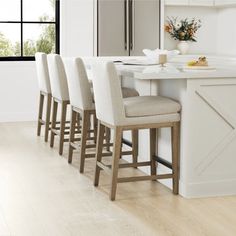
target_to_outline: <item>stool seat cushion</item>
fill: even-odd
[[[126,117],[143,117],[148,116],[165,115],[177,113],[181,110],[181,105],[177,102],[169,98],[164,97],[160,96],[140,96],[138,97],[134,97],[124,98],[123,101],[124,101],[125,113]]]
[[[123,87],[122,88],[122,94],[123,98],[135,97],[139,96],[139,94],[137,90],[131,88]]]

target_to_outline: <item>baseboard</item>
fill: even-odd
[[[210,181],[195,183],[186,183],[180,180],[179,183],[179,195],[180,195],[185,198],[197,198],[208,197],[225,196],[236,195],[236,179],[232,179],[217,181]],[[159,180],[162,184],[171,189],[172,189],[172,180],[170,179],[166,179],[164,180]],[[162,167],[158,167],[158,171],[161,175],[166,173],[166,169]]]
[[[17,113],[1,113],[0,111],[0,121],[1,123],[6,122],[14,122],[31,121],[36,121],[37,119],[37,112],[33,112]]]
[[[190,198],[209,197],[221,196],[225,196],[236,195],[236,179],[230,179],[228,180],[216,181],[196,183],[189,183],[187,184],[180,181],[180,192],[183,197]]]

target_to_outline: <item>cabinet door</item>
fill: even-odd
[[[143,55],[143,54],[142,50],[146,48],[153,49],[160,47],[159,43],[160,27],[160,17],[159,0],[135,0],[134,3],[133,26],[133,33],[132,31],[133,36],[130,40],[133,38],[133,48],[130,49],[130,55],[132,56],[136,56]]]
[[[226,6],[236,6],[236,0],[215,0],[215,6],[223,6],[221,7]]]
[[[189,0],[189,5],[192,6],[214,6],[214,0]]]
[[[125,4],[125,0],[99,0],[98,3],[98,56],[128,56],[129,53],[127,49],[125,49]]]
[[[187,6],[189,4],[189,0],[165,0],[165,5],[174,6]]]

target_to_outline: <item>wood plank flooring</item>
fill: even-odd
[[[116,202],[111,202],[108,197],[109,183],[106,175],[101,173],[100,187],[96,188],[92,185],[94,166],[94,159],[86,160],[85,173],[80,175],[78,168],[78,154],[75,154],[72,166],[67,163],[68,146],[65,146],[65,152],[63,156],[58,156],[58,147],[51,149],[48,144],[44,143],[43,137],[36,137],[36,123],[0,123],[0,236],[88,236],[92,235],[101,236],[186,236],[236,236],[236,196],[199,199],[185,199],[179,196],[174,196],[170,190],[154,181],[118,184]],[[139,170],[122,170],[122,174],[136,173],[140,174]]]

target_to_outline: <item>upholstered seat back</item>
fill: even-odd
[[[35,55],[36,63],[36,67],[38,82],[40,91],[50,94],[51,94],[51,87],[50,83],[48,67],[47,60],[47,55],[44,53],[37,52]]]
[[[101,60],[102,59],[94,60],[92,67],[93,75],[94,79],[93,80],[93,84],[95,103],[97,118],[109,124],[114,125],[118,125],[124,121],[125,117],[125,113],[120,82],[117,72],[113,63]]]
[[[53,97],[62,101],[65,101],[69,100],[69,96],[67,80],[63,62],[60,55],[54,54],[50,54],[47,56],[48,62],[48,66],[50,79],[51,85],[52,95]]]
[[[70,102],[72,106],[83,110],[87,110],[94,109],[93,102],[92,93],[90,87],[89,81],[87,75],[84,64],[81,58],[66,58],[63,60],[64,62],[67,77],[69,92]]]

